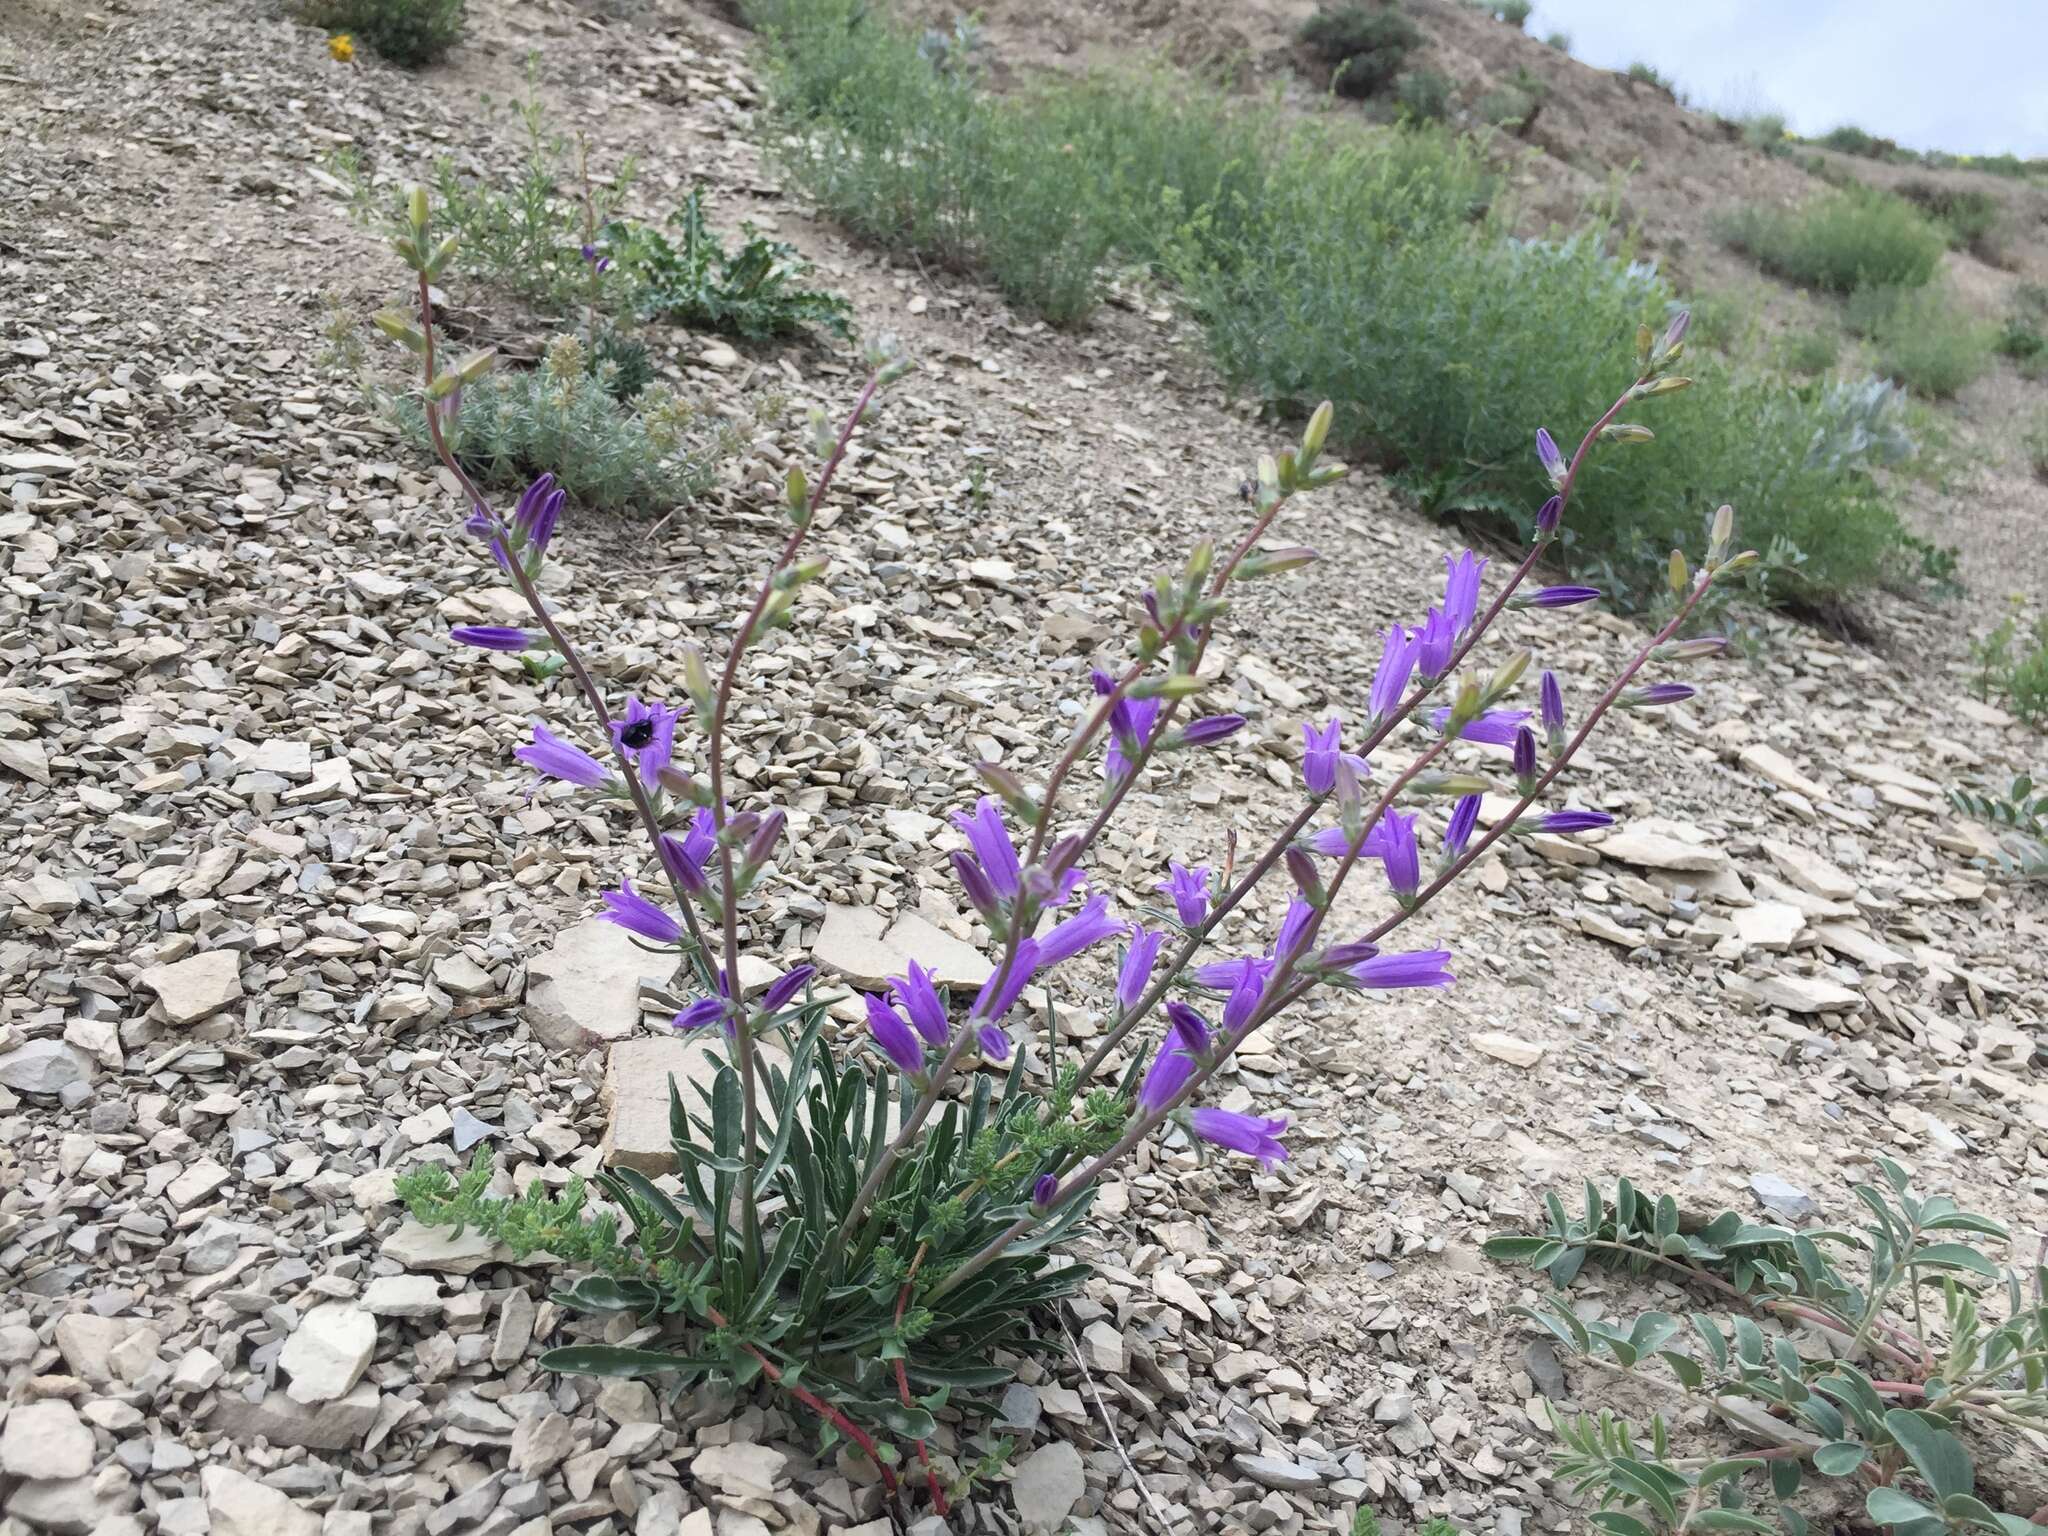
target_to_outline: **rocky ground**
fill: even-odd
[[[867,431],[818,532],[833,567],[798,628],[753,659],[739,722],[741,785],[792,810],[792,851],[752,926],[764,954],[870,978],[908,949],[971,979],[983,944],[943,868],[976,759],[1041,770],[1143,581],[1202,533],[1236,527],[1242,470],[1275,432],[1227,406],[1156,300],[1115,304],[1080,337],[1023,323],[972,285],[880,262],[809,222],[759,158],[743,38],[701,12],[479,3],[471,42],[423,77],[330,63],[319,33],[237,0],[65,7],[0,3],[0,561],[0,1369],[0,1528],[120,1533],[625,1532],[654,1536],[890,1529],[869,1470],[814,1454],[813,1425],[702,1391],[665,1410],[642,1385],[549,1376],[534,1357],[568,1328],[544,1269],[410,1225],[392,1198],[397,1171],[489,1143],[520,1185],[658,1157],[644,1087],[685,1054],[614,931],[589,922],[598,891],[643,862],[627,825],[527,791],[509,750],[530,715],[577,727],[567,699],[445,639],[448,624],[503,615],[449,493],[323,357],[327,299],[366,313],[399,286],[389,255],[345,220],[319,167],[342,144],[395,180],[446,154],[471,167],[509,164],[517,128],[481,103],[516,91],[529,50],[563,128],[644,157],[643,212],[704,178],[721,217],[769,221],[855,299],[863,329],[900,331],[923,362]],[[1457,953],[1458,986],[1312,1007],[1242,1058],[1220,1101],[1291,1116],[1293,1158],[1270,1174],[1167,1149],[1106,1188],[1083,1248],[1100,1273],[1067,1321],[1072,1347],[1004,1399],[1016,1471],[955,1518],[959,1529],[1342,1531],[1359,1503],[1506,1535],[1573,1522],[1548,1475],[1541,1403],[1610,1400],[1529,1340],[1508,1311],[1530,1288],[1478,1255],[1482,1236],[1535,1218],[1543,1190],[1624,1173],[1693,1207],[1850,1219],[1848,1185],[1880,1151],[2022,1234],[2039,1232],[2048,1176],[2043,902],[1985,877],[1981,832],[1944,810],[1945,784],[2028,767],[2038,739],[1958,686],[1965,618],[1881,599],[1875,625],[1913,642],[1880,655],[1780,624],[1754,657],[1707,665],[1698,701],[1601,737],[1572,794],[1625,823],[1603,840],[1520,844],[1415,925]],[[1364,475],[1304,506],[1293,526],[1326,560],[1256,599],[1222,649],[1216,695],[1254,720],[1231,745],[1151,784],[1094,868],[1123,911],[1144,906],[1169,856],[1211,859],[1283,818],[1306,714],[1359,713],[1379,625],[1423,611],[1446,539]],[[718,408],[763,418],[719,493],[656,527],[574,515],[556,543],[561,602],[614,688],[662,686],[686,637],[718,650],[740,586],[777,537],[764,484],[797,453],[806,408],[844,409],[854,365],[826,350],[753,352],[670,332],[673,375]],[[1597,612],[1511,622],[1585,701],[1642,632]],[[2040,1448],[2008,1444],[1982,1470],[2021,1510],[2042,1499]],[[1594,1279],[1580,1299],[1619,1308],[1641,1293]]]

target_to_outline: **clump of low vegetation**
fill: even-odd
[[[1996,241],[2002,210],[1999,200],[1983,190],[1953,187],[1925,180],[1909,180],[1898,185],[1898,194],[1919,208],[1944,231],[1952,248],[1967,249],[1988,262],[2001,265],[2005,258]]]
[[[2021,435],[2021,448],[2026,463],[2036,478],[2048,483],[2048,411],[2038,411]]]
[[[1545,45],[1560,52],[1570,53],[1572,40],[1569,33],[1559,30],[1547,34],[1543,40]]]
[[[1485,93],[1474,106],[1482,121],[1524,137],[1530,132],[1549,94],[1549,84],[1523,67],[1518,67],[1513,76]]]
[[[2048,368],[2048,286],[2034,283],[2024,283],[2016,286],[1995,344],[2000,353],[2014,361],[2026,376],[2035,377]]]
[[[1790,153],[1793,141],[1789,132],[1786,118],[1779,112],[1759,112],[1739,120],[1738,126],[1744,143],[1753,149],[1769,156],[1780,157]]]
[[[703,187],[694,188],[668,222],[678,236],[674,242],[653,225],[614,223],[603,230],[600,248],[611,256],[629,289],[634,307],[642,317],[761,340],[821,329],[847,340],[851,333],[851,306],[844,297],[804,284],[808,265],[790,245],[768,239],[748,227],[737,254],[729,253],[707,222]]]
[[[1663,92],[1675,101],[1683,101],[1682,94],[1676,80],[1666,76],[1650,63],[1638,60],[1630,64],[1624,72],[1627,79]]]
[[[549,472],[575,503],[600,509],[662,514],[700,495],[714,480],[718,465],[737,451],[742,440],[735,426],[707,418],[680,394],[664,388],[644,388],[628,406],[615,399],[617,363],[604,361],[593,371],[589,354],[573,336],[555,342],[541,367],[521,372],[496,371],[462,388],[451,422],[443,420],[458,461],[484,484],[520,487]],[[391,403],[401,428],[417,447],[432,448],[420,400],[408,394]]]
[[[1844,124],[1830,130],[1816,141],[1824,147],[1841,153],[1879,160],[1890,160],[1900,147],[1895,141],[1873,135],[1852,124]]]
[[[1780,353],[1783,366],[1792,372],[1811,376],[1829,372],[1837,365],[1840,353],[1840,335],[1829,327],[1816,326],[1787,334],[1781,344]]]
[[[307,22],[361,43],[386,60],[407,68],[416,68],[441,60],[462,37],[466,19],[466,0],[306,0],[300,13]]]
[[[500,289],[550,314],[649,319],[758,340],[821,332],[848,339],[851,309],[844,298],[809,284],[809,265],[790,247],[747,227],[736,251],[729,251],[710,226],[704,190],[695,186],[668,221],[677,243],[660,228],[629,219],[623,210],[638,169],[630,158],[602,175],[591,167],[587,146],[555,131],[536,89],[515,107],[525,133],[526,151],[509,178],[468,175],[446,157],[434,165],[431,190],[457,243],[455,271]],[[333,162],[360,223],[389,222],[392,196],[375,187],[356,157],[344,153]]]
[[[1398,114],[1402,119],[1419,123],[1434,123],[1444,121],[1449,115],[1453,89],[1451,81],[1442,73],[1431,70],[1418,70],[1405,73],[1396,84],[1395,101]]]
[[[1870,188],[1848,187],[1790,209],[1752,205],[1738,211],[1723,223],[1722,236],[1768,271],[1791,283],[1846,294],[1860,287],[1906,287],[1924,285],[1935,273],[1947,244],[1944,234],[1916,209],[1897,196]]]
[[[1485,11],[1495,19],[1518,29],[1524,28],[1534,9],[1533,0],[1480,0],[1479,8]]]
[[[2048,724],[2048,612],[2037,616],[2030,623],[2023,620],[2023,601],[2015,597],[2011,611],[1985,636],[1972,644],[1971,652],[1976,671],[1974,690],[1980,699],[2002,701],[2021,719],[2035,725]]]
[[[1332,88],[1340,95],[1356,98],[1377,97],[1391,89],[1404,70],[1407,58],[1424,40],[1416,23],[1392,5],[1356,3],[1340,5],[1326,5],[1316,11],[1300,30],[1301,41],[1312,55],[1331,70]]]
[[[1623,233],[1598,220],[1553,239],[1518,239],[1507,211],[1489,212],[1496,176],[1474,144],[1424,122],[1377,128],[1344,113],[1294,120],[1177,77],[1130,74],[1056,79],[1004,95],[978,90],[971,75],[937,70],[859,0],[753,0],[748,13],[769,37],[777,152],[793,181],[860,238],[987,279],[1023,311],[1065,327],[1087,322],[1111,263],[1141,265],[1176,287],[1230,384],[1282,413],[1332,399],[1338,438],[1390,469],[1433,512],[1515,516],[1542,487],[1527,465],[1526,413],[1562,420],[1602,409],[1619,385],[1609,339],[1665,322],[1677,296],[1651,268],[1631,262]],[[1843,430],[1826,391],[1787,392],[1781,375],[1698,347],[1709,329],[1695,322],[1687,365],[1699,384],[1684,437],[1604,462],[1586,477],[1566,559],[1630,602],[1652,599],[1636,572],[1696,534],[1700,500],[1715,485],[1742,509],[1773,598],[1828,599],[1895,576],[1910,563],[1903,532],[1874,476],[1878,438]]]
[[[1594,1508],[1588,1523],[1605,1536],[1807,1536],[1812,1526],[1795,1501],[1809,1480],[1835,1484],[1872,1523],[1904,1536],[2022,1536],[2035,1529],[2024,1512],[1999,1512],[2000,1494],[1976,1473],[2012,1431],[2039,1434],[2048,1423],[2048,1316],[2034,1243],[1945,1196],[1916,1192],[1904,1167],[1879,1154],[1873,1178],[1852,1188],[1867,1217],[1854,1232],[1755,1222],[1730,1209],[1706,1221],[1621,1179],[1608,1191],[1586,1180],[1582,1216],[1551,1193],[1540,1231],[1489,1238],[1487,1255],[1546,1274],[1552,1288],[1533,1305],[1512,1308],[1570,1356],[1607,1367],[1588,1384],[1627,1375],[1636,1397],[1659,1392],[1679,1409],[1629,1421],[1610,1411],[1549,1414],[1558,1440],[1551,1454],[1558,1481]],[[1678,1309],[1609,1316],[1607,1307],[1628,1288],[1610,1284],[1573,1299],[1568,1288],[1588,1269],[1657,1278],[1684,1291]],[[1760,1448],[1728,1454],[1688,1455],[1709,1409],[1742,1410]]]
[[[1994,341],[1990,330],[1965,312],[1943,286],[1921,288],[1866,287],[1852,294],[1846,307],[1847,323],[1871,342],[1881,372],[1918,394],[1949,399],[1976,379],[1988,368]]]

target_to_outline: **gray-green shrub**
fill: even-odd
[[[1866,286],[1919,286],[1934,276],[1947,242],[1942,232],[1903,199],[1875,189],[1852,185],[1791,210],[1754,205],[1739,210],[1723,223],[1723,237],[1775,275],[1801,285],[1844,293]]]
[[[664,513],[702,493],[713,481],[718,463],[738,447],[734,428],[702,417],[680,397],[662,388],[643,389],[629,407],[614,398],[616,364],[607,362],[593,375],[583,348],[573,337],[556,341],[542,367],[522,372],[496,371],[464,388],[451,442],[460,463],[483,482],[506,487],[523,486],[550,471],[575,503],[600,509]],[[432,448],[418,397],[405,394],[391,403],[400,428],[418,446]]]

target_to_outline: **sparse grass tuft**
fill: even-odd
[[[1924,285],[1936,271],[1946,244],[1943,234],[1903,199],[1870,188],[1850,187],[1810,201],[1796,210],[1751,206],[1738,211],[1723,223],[1723,238],[1774,274],[1790,282],[1843,294],[1865,286],[1895,287]]]
[[[1432,70],[1417,70],[1403,75],[1396,86],[1395,99],[1397,110],[1402,119],[1422,123],[1441,122],[1448,117],[1452,95],[1452,83],[1445,75]]]

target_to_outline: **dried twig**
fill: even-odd
[[[1133,1484],[1143,1496],[1158,1523],[1162,1533],[1171,1533],[1173,1522],[1156,1495],[1143,1480],[1119,1437],[1109,1410],[1066,1320],[1063,1316],[1060,1324],[1069,1345],[1072,1357],[1079,1366],[1093,1398],[1109,1438]]]

